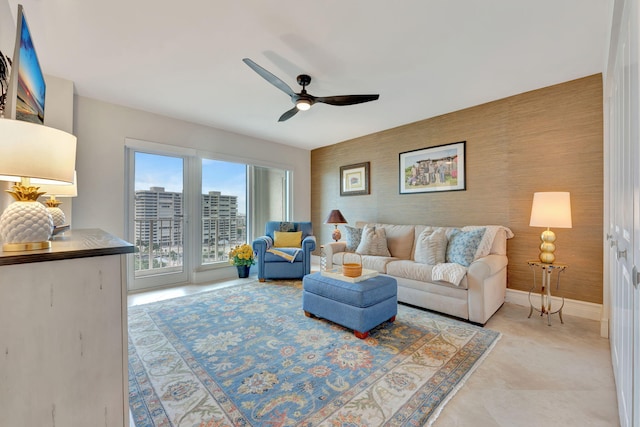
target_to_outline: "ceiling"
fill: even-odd
[[[393,3],[387,0],[185,0],[181,2],[165,0],[21,0],[44,73],[74,81],[76,94],[306,149],[320,147],[603,71],[607,50],[611,0],[407,0]],[[300,91],[295,77],[303,72],[313,77],[308,92],[316,96],[380,93],[380,100],[352,106],[317,105],[280,124],[277,118],[293,106],[289,97],[263,79],[241,61],[246,56]],[[18,0],[8,0],[15,17]]]

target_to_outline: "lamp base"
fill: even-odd
[[[42,242],[16,243],[7,243],[3,244],[3,251],[8,252],[27,251],[32,250],[36,250],[47,249],[51,248],[51,241],[44,241]]]
[[[53,226],[53,219],[43,204],[36,201],[15,201],[7,207],[0,217],[0,240],[4,241],[3,248],[4,251],[19,251],[45,249],[49,248],[50,244],[49,240],[52,234]]]
[[[546,230],[541,233],[541,241],[539,258],[541,262],[548,264],[552,264],[555,260],[554,252],[556,248],[555,244],[556,236],[554,232],[549,229]]]
[[[58,207],[52,207],[50,206],[46,208],[49,213],[53,219],[54,227],[61,226],[65,224],[66,218],[64,212]]]
[[[339,241],[341,237],[341,233],[339,229],[337,228],[337,224],[335,227],[336,227],[332,233],[332,238],[337,242]]]

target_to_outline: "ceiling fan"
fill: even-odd
[[[242,60],[246,64],[267,81],[289,95],[295,106],[281,115],[278,121],[280,122],[288,120],[300,111],[307,111],[315,102],[341,106],[357,104],[372,101],[379,99],[379,94],[365,95],[343,95],[324,97],[316,97],[307,93],[306,88],[311,82],[311,76],[303,74],[297,76],[297,81],[302,87],[301,93],[296,93],[285,83],[280,79],[248,58]]]

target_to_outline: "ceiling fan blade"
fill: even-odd
[[[278,88],[290,96],[294,96],[295,94],[291,88],[287,84],[277,77],[248,58],[244,58],[243,61],[246,64],[262,77],[270,83]]]
[[[289,119],[295,115],[299,111],[297,107],[294,106],[293,108],[287,111],[281,115],[278,121],[281,122],[285,121]]]
[[[346,95],[323,97],[316,97],[314,101],[332,105],[336,105],[340,106],[357,104],[372,101],[379,99],[379,94],[371,95]]]

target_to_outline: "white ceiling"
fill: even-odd
[[[286,144],[312,149],[550,85],[602,72],[605,62],[612,0],[390,0],[181,0],[8,0],[15,17],[18,2],[23,4],[43,70],[48,74],[74,81],[76,94]],[[277,118],[292,106],[290,99],[241,62],[244,57],[250,58],[299,91],[295,76],[306,72],[313,80],[307,91],[316,96],[380,93],[380,100],[352,106],[317,105],[280,124]]]

